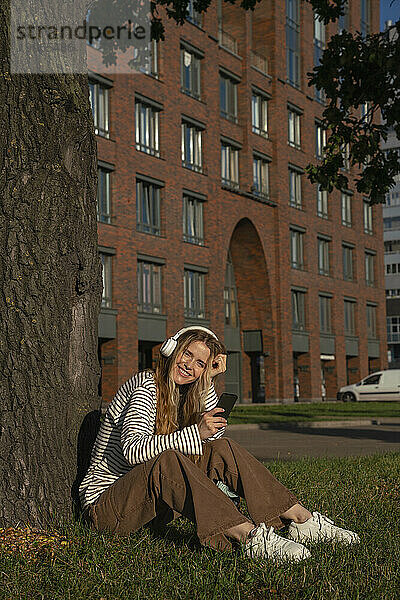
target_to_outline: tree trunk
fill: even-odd
[[[76,475],[76,451],[79,429],[87,413],[99,405],[98,390],[99,366],[97,356],[97,321],[101,295],[101,268],[97,251],[96,197],[96,146],[88,95],[87,75],[10,75],[7,33],[7,2],[0,5],[0,56],[1,64],[0,91],[0,282],[2,297],[0,308],[0,392],[1,396],[0,463],[0,525],[22,522],[39,525],[46,523],[51,516],[66,516],[71,513],[71,487]]]

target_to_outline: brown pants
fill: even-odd
[[[257,525],[263,521],[267,526],[282,527],[281,515],[298,501],[258,460],[236,442],[227,437],[211,442],[205,443],[203,447],[204,454],[196,465],[186,456],[174,450],[167,450],[150,460],[136,466],[104,491],[97,502],[89,508],[89,516],[95,529],[112,531],[118,534],[133,532],[154,519],[166,523],[174,519],[174,513],[179,513],[195,523],[200,542],[214,547],[231,548],[231,543],[223,533],[230,528],[248,520],[238,511],[233,503],[213,482],[220,480],[245,499],[252,521]]]

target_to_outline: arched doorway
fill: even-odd
[[[266,260],[260,238],[255,227],[249,219],[242,219],[236,226],[232,235],[228,252],[225,283],[225,340],[228,352],[227,389],[239,395],[241,402],[249,403],[264,402],[268,399],[276,397],[275,369],[276,345],[273,328],[271,297]]]

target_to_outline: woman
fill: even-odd
[[[224,409],[216,408],[218,399],[211,380],[226,369],[226,350],[213,332],[198,326],[183,328],[162,344],[155,372],[147,371],[136,374],[121,387],[109,407],[95,443],[88,472],[80,487],[82,505],[96,530],[107,530],[122,534],[134,532],[147,523],[167,523],[180,514],[195,522],[200,543],[222,548],[230,548],[233,542],[241,542],[247,556],[297,561],[307,558],[311,552],[300,542],[330,540],[350,544],[359,542],[358,535],[335,526],[331,520],[316,512],[312,514],[253,456],[233,440],[221,438],[226,426],[226,420],[218,414]],[[216,482],[222,482],[246,500],[251,522],[217,486]],[[283,527],[283,520],[289,520],[288,539],[275,533],[274,528]]]

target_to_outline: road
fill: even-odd
[[[298,429],[286,428],[280,424],[279,428],[257,429],[238,429],[234,427],[228,427],[225,435],[237,441],[247,449],[260,460],[266,460],[279,458],[289,460],[304,456],[320,457],[335,456],[366,455],[394,451],[400,451],[400,423],[389,423],[384,425],[336,426],[311,428],[303,427]]]

